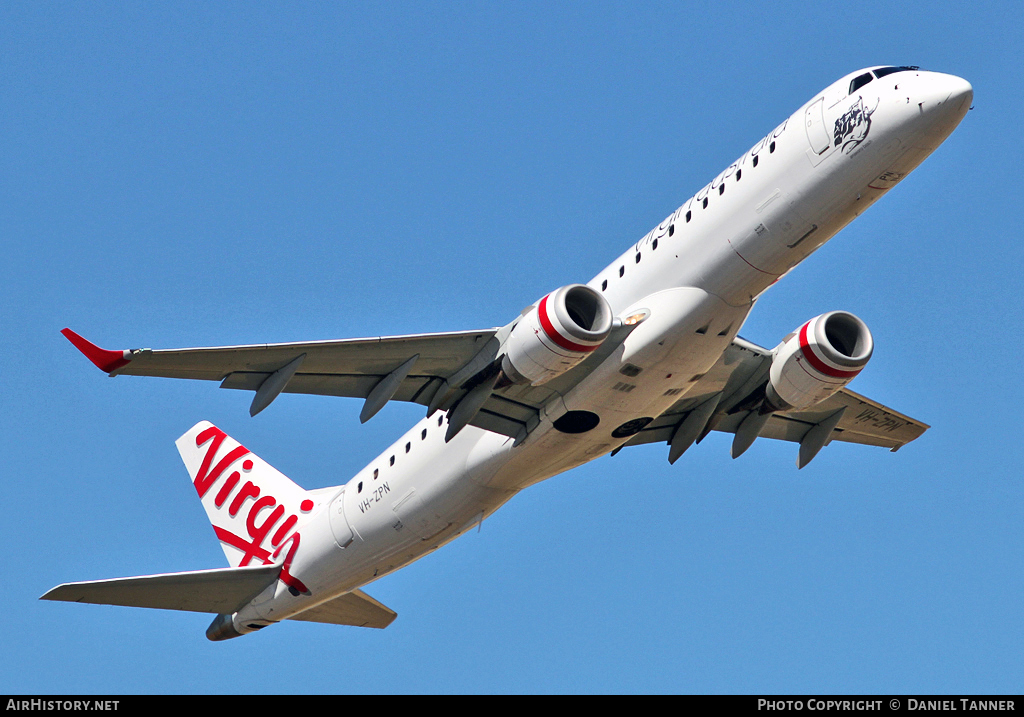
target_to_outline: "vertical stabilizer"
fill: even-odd
[[[211,423],[205,421],[199,423],[175,442],[230,565],[234,567],[280,563],[284,566],[280,579],[298,592],[308,592],[305,586],[287,571],[301,540],[299,530],[325,499],[310,494]]]

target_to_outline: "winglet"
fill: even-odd
[[[95,365],[105,372],[110,373],[128,364],[130,359],[126,358],[124,351],[105,350],[95,345],[68,328],[64,328],[61,333]]]

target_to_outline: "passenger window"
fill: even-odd
[[[865,85],[871,82],[873,78],[872,74],[869,72],[861,75],[855,78],[851,81],[848,94],[852,94]]]
[[[425,439],[427,435],[427,430],[425,429],[423,429],[421,433],[421,440],[425,440]]]
[[[708,205],[708,201],[709,201],[707,197],[703,198],[702,207],[706,209]]]
[[[395,457],[393,454],[390,458],[390,461],[389,463],[392,467],[395,463]]]
[[[725,189],[725,185],[724,183],[720,185],[719,189],[719,193],[720,195],[724,194]]]
[[[772,140],[769,147],[770,153],[774,153],[776,147],[776,143]]]
[[[656,250],[658,246],[658,239],[655,239],[652,243],[652,250]],[[670,230],[670,234],[671,236],[671,232]]]
[[[361,492],[363,488],[363,482],[359,482],[357,488],[357,493],[361,493]]]
[[[692,215],[691,211],[687,211],[685,218],[685,219],[688,224],[691,220]]]
[[[608,283],[607,280],[603,280],[602,282],[601,289],[603,291],[605,291]]]
[[[759,159],[757,155],[753,155],[753,159],[752,164],[753,167],[757,167]]]
[[[739,181],[741,178],[742,174],[742,170],[737,170],[736,177],[736,181]]]
[[[620,266],[619,271],[619,276],[622,277],[624,276],[624,266]]]
[[[641,259],[641,253],[638,252],[636,255],[635,260],[636,263],[639,263]]]
[[[443,425],[443,420],[444,414],[440,415],[438,421],[438,425],[439,427]]]
[[[407,442],[406,446],[405,447],[405,452],[408,453],[410,452],[411,446],[411,442]]]
[[[668,233],[670,237],[674,235],[674,224],[671,224],[669,228],[669,232]],[[656,244],[657,240],[655,240]]]
[[[378,478],[379,474],[379,469],[374,469],[373,478],[375,480]]]

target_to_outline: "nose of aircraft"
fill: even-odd
[[[973,98],[973,87],[967,80],[953,75],[944,75],[950,87],[950,98],[962,101],[966,100],[968,107]]]
[[[936,140],[936,144],[946,138],[961,121],[970,107],[973,99],[973,89],[970,83],[957,76],[939,73],[921,73],[920,84],[911,101],[916,100],[920,127],[923,132]]]

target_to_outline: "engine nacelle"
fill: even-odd
[[[611,307],[600,293],[585,285],[574,284],[562,287],[544,297],[521,318],[504,343],[502,369],[509,380],[519,383],[541,384],[571,369],[602,344],[610,333],[613,319]]]
[[[802,409],[812,406],[828,398],[849,383],[866,365],[873,351],[873,339],[865,323],[853,314],[840,311],[832,311],[812,319],[791,335],[776,349],[770,370],[766,396],[769,406],[776,410]]]

